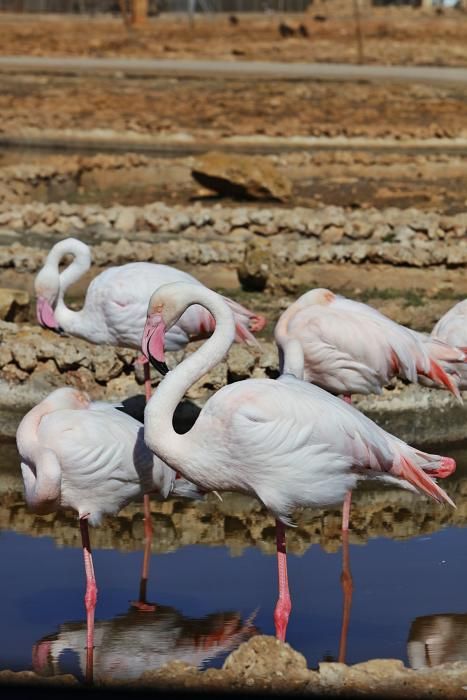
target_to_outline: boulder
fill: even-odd
[[[211,152],[197,158],[191,172],[194,179],[204,187],[221,195],[243,199],[266,199],[285,200],[289,198],[292,192],[292,185],[290,180],[278,171],[275,165],[267,157],[238,155],[216,152]]]

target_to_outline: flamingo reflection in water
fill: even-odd
[[[115,514],[125,505],[147,493],[154,494],[163,500],[170,495],[199,499],[202,494],[194,485],[184,479],[177,479],[174,471],[149,451],[143,440],[143,427],[140,422],[109,404],[102,402],[92,402],[86,393],[66,386],[54,391],[25,415],[17,429],[16,440],[20,455],[26,502],[32,511],[42,514],[50,513],[63,508],[70,508],[78,512],[82,541],[86,579],[87,640],[88,666],[92,668],[94,625],[94,613],[97,597],[97,588],[87,522],[97,526],[105,514]]]
[[[467,661],[467,614],[438,614],[428,616],[418,617],[412,622],[407,643],[407,651],[409,663],[412,668],[417,669],[432,667],[444,663],[459,661]]]
[[[145,408],[145,442],[157,455],[201,489],[236,491],[257,497],[275,517],[279,582],[279,596],[274,615],[277,636],[284,641],[291,605],[287,572],[285,528],[297,507],[322,506],[343,501],[347,492],[355,487],[360,480],[378,480],[431,496],[434,500],[455,505],[430,476],[454,471],[455,460],[415,449],[385,431],[350,405],[318,387],[287,373],[276,379],[248,379],[223,387],[206,402],[192,429],[182,435],[173,430],[173,415],[175,408],[189,387],[222,360],[234,340],[235,322],[231,311],[220,296],[206,288],[184,283],[174,283],[162,286],[151,296],[141,350],[159,370],[167,375]],[[216,323],[214,334],[170,373],[164,360],[164,335],[191,304],[201,304],[214,316]]]
[[[83,676],[96,681],[108,680],[125,681],[137,679],[146,671],[155,671],[171,661],[182,661],[200,669],[216,659],[232,651],[242,643],[259,632],[254,624],[255,613],[243,622],[240,614],[236,612],[214,613],[199,619],[186,617],[173,607],[157,605],[155,612],[142,613],[132,607],[127,613],[106,621],[97,621],[95,625],[95,646],[93,674],[87,668],[88,660],[84,651],[86,643],[86,622],[66,623],[61,625],[57,633],[45,637],[34,645],[32,653],[33,669],[42,676],[51,676],[66,672],[65,663],[65,652],[71,650],[78,655],[80,668]]]

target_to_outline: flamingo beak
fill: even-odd
[[[142,347],[142,351],[145,356],[151,363],[162,375],[166,375],[170,371],[165,361],[164,343],[166,328],[165,324],[160,314],[151,314],[147,319],[143,334]]]
[[[63,329],[60,328],[55,318],[54,312],[49,302],[43,297],[38,297],[36,305],[36,314],[39,324],[43,327],[63,335]]]

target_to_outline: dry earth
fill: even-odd
[[[149,21],[145,27],[135,31],[127,31],[119,19],[95,18],[78,19],[61,16],[40,17],[5,15],[0,27],[0,52],[7,55],[71,55],[101,57],[208,58],[247,60],[357,62],[355,32],[351,3],[340,0],[315,1],[305,14],[241,14],[234,25],[225,14],[197,18],[192,28],[184,15],[164,15]],[[370,63],[462,66],[466,64],[465,45],[467,26],[467,13],[457,10],[446,10],[440,14],[413,8],[375,8],[365,1],[362,14],[362,28],[365,60]],[[281,36],[279,29],[281,22],[296,32],[286,37]],[[300,23],[307,31],[298,32]]]

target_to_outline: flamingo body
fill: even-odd
[[[109,404],[90,401],[86,394],[71,388],[63,388],[54,391],[23,418],[17,430],[17,444],[21,457],[21,467],[25,488],[26,501],[31,508],[39,512],[51,512],[59,508],[71,508],[77,511],[80,518],[87,517],[92,525],[98,524],[104,514],[116,514],[124,505],[146,493],[155,493],[165,499],[170,493],[197,496],[196,489],[185,481],[175,480],[175,473],[146,448],[143,437],[143,426],[138,421]]]
[[[318,387],[288,375],[283,375],[278,379],[247,379],[222,388],[206,402],[192,429],[183,435],[177,435],[171,425],[171,415],[181,395],[190,384],[222,358],[233,339],[234,323],[231,312],[220,297],[209,290],[178,283],[163,287],[153,295],[149,308],[142,350],[150,357],[163,351],[160,327],[174,323],[176,300],[178,311],[192,303],[204,303],[216,317],[216,331],[204,346],[168,374],[146,407],[145,416],[145,440],[149,447],[161,458],[200,487],[209,490],[228,490],[241,491],[257,496],[282,522],[288,522],[293,508],[301,506],[321,506],[342,501],[347,491],[353,488],[360,479],[375,478],[386,480],[427,493],[437,500],[450,502],[449,498],[425,473],[452,465],[452,460],[416,450],[388,433],[351,406]],[[151,309],[163,310],[152,313]]]
[[[417,382],[420,375],[428,377],[438,386],[446,387],[458,396],[458,390],[452,378],[444,372],[440,364],[442,360],[463,362],[466,356],[459,350],[433,340],[393,321],[368,305],[345,298],[325,289],[314,289],[302,296],[283,313],[275,328],[275,338],[280,350],[282,369],[336,394],[350,395],[356,393],[364,394],[377,393],[396,376],[411,382]]]
[[[456,303],[437,323],[433,329],[430,337],[433,343],[441,341],[457,348],[461,351],[467,352],[467,299]],[[467,363],[450,363],[449,361],[442,364],[446,372],[455,375],[457,386],[462,390],[467,389]]]

